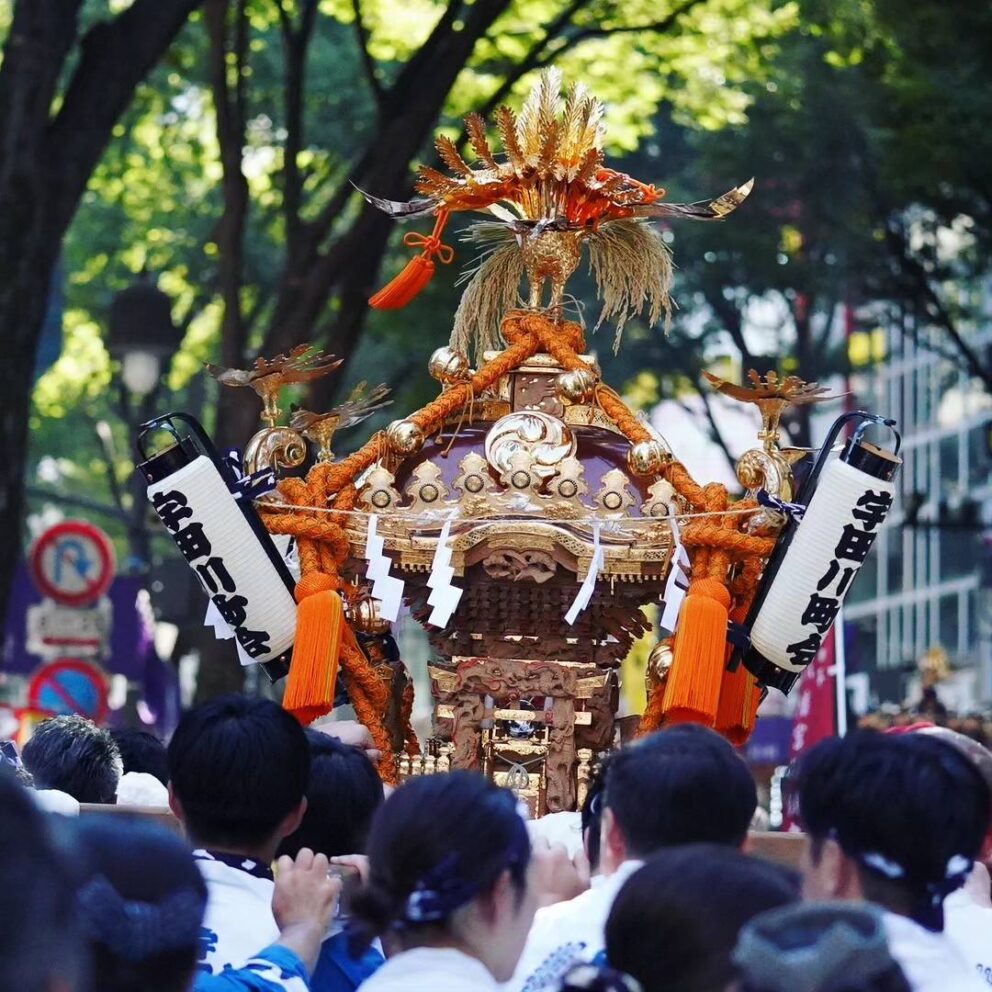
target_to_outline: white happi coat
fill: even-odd
[[[616,897],[625,882],[644,863],[637,860],[624,861],[611,876],[594,878],[590,889],[573,899],[540,909],[537,913],[519,964],[511,981],[502,986],[502,992],[557,992],[563,975],[575,964],[593,961],[605,951],[605,926]]]
[[[360,986],[359,992],[497,992],[499,987],[489,970],[477,959],[452,948],[438,948],[422,947],[403,952],[389,959],[379,970]]]

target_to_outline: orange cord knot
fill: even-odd
[[[730,594],[725,584],[718,579],[707,577],[693,580],[688,589],[687,596],[698,595],[705,596],[717,602],[725,609],[729,610],[731,601]]]
[[[442,243],[440,237],[433,234],[429,236],[424,235],[419,232],[411,231],[404,235],[403,240],[405,246],[413,248],[422,248],[424,257],[435,257],[443,264],[450,264],[454,258],[454,249],[450,246]]]
[[[295,595],[298,603],[310,596],[326,591],[338,591],[341,586],[340,580],[324,572],[313,571],[302,576],[295,586]]]

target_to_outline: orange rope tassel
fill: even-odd
[[[282,706],[305,726],[333,709],[344,619],[342,599],[334,588],[334,580],[325,573],[311,572],[297,584],[297,632]]]
[[[369,299],[370,307],[381,310],[400,309],[412,301],[431,282],[436,270],[435,257],[443,264],[448,264],[453,260],[454,252],[450,246],[442,244],[441,237],[449,216],[448,211],[442,209],[439,213],[432,233],[428,238],[416,232],[408,232],[402,240],[407,247],[423,247],[422,253],[411,259],[398,275]]]
[[[663,705],[665,724],[692,722],[712,727],[715,723],[725,662],[730,595],[725,585],[716,578],[703,578],[692,581],[682,608],[675,640],[673,663],[668,676]]]

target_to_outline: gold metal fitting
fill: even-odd
[[[469,361],[465,354],[449,346],[445,346],[437,349],[432,355],[428,364],[428,371],[433,378],[445,385],[449,385],[465,381],[471,377],[472,371]]]
[[[597,383],[596,375],[590,369],[575,369],[562,372],[555,378],[555,389],[558,396],[566,405],[587,403],[592,397]]]
[[[391,422],[386,431],[387,441],[393,451],[397,454],[406,456],[414,454],[419,451],[425,440],[423,430],[411,420],[405,419]]]
[[[674,654],[671,639],[665,638],[657,643],[652,649],[647,660],[646,673],[649,685],[657,685],[666,679],[672,666]]]
[[[655,439],[635,443],[628,453],[628,466],[631,472],[638,476],[648,476],[657,474],[673,457],[672,451],[662,441]]]

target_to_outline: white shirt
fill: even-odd
[[[498,986],[489,970],[477,959],[451,948],[434,948],[422,947],[403,952],[391,958],[373,975],[360,986],[359,992],[496,992]]]
[[[964,886],[946,898],[944,904],[945,933],[982,981],[992,987],[992,904],[989,873],[983,864],[976,863]]]
[[[203,850],[196,850],[194,856],[208,889],[208,900],[201,932],[202,936],[200,961],[202,969],[215,976],[227,966],[239,968],[278,939],[280,933],[271,910],[274,882],[266,868],[247,858],[237,859],[229,856],[213,855]]]
[[[983,984],[961,955],[946,933],[934,933],[908,918],[884,911],[884,922],[888,937],[890,952],[900,965],[913,992],[984,992]]]
[[[591,888],[573,899],[540,909],[537,913],[520,961],[512,979],[502,987],[503,992],[557,992],[561,979],[573,964],[591,961],[605,949],[605,926],[617,895],[625,882],[644,862],[630,860],[622,863],[612,875],[594,879]]]

